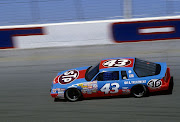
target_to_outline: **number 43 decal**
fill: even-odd
[[[119,90],[117,89],[121,86],[117,83],[111,83],[113,84],[108,83],[106,84],[100,89],[102,93],[103,91],[105,94],[112,93],[118,93]],[[110,87],[110,86],[112,86],[111,90]]]

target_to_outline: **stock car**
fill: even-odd
[[[170,69],[165,62],[151,62],[132,57],[122,57],[118,58],[103,59],[97,65],[84,67],[76,68],[61,72],[59,72],[53,81],[50,90],[50,94],[54,99],[56,101],[60,99],[65,99],[69,101],[75,101],[79,100],[83,98],[98,97],[112,96],[123,95],[132,95],[137,98],[148,96],[149,93],[159,91],[165,91],[169,94],[172,94],[173,86],[173,78],[170,74]]]

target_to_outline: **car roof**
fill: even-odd
[[[119,71],[121,69],[123,70],[128,69],[132,69],[134,67],[135,57],[117,57],[115,58],[110,58],[102,59],[99,66],[99,70],[102,71]]]
[[[116,57],[112,58],[105,58],[100,61],[106,60],[113,59],[135,59],[135,57]]]

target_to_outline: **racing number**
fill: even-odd
[[[126,59],[121,59],[123,60],[118,60],[117,64],[114,66],[118,66],[118,67],[122,66],[126,66],[127,64],[126,63],[130,61]]]
[[[103,63],[104,66],[111,67],[119,67],[129,65],[131,63],[130,60],[124,59],[116,59],[112,60],[109,60]]]
[[[105,94],[112,93],[118,93],[118,88],[121,86],[117,83],[111,83],[113,84],[108,83],[106,84],[100,89],[102,93],[103,91]],[[112,88],[110,90],[110,86],[111,84]]]
[[[104,66],[109,66],[110,67],[114,65],[116,61],[117,60],[111,60],[106,62],[105,61]]]

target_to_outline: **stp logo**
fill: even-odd
[[[153,79],[149,81],[147,85],[152,88],[158,88],[162,85],[162,81],[159,79]]]
[[[59,83],[62,84],[66,84],[70,83],[76,79],[79,75],[79,72],[76,70],[70,70],[68,71],[67,71],[59,77]]]
[[[114,59],[106,61],[103,63],[103,66],[108,67],[121,67],[126,66],[131,64],[131,61],[127,59]]]

